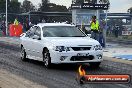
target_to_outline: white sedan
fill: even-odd
[[[24,61],[26,61],[28,57],[28,59],[32,59],[36,60],[43,61],[45,66],[50,68],[51,64],[70,63],[88,63],[91,65],[89,66],[99,67],[100,64],[103,59],[102,58],[103,53],[102,48],[98,41],[95,40],[87,36],[80,30],[75,27],[75,25],[68,24],[62,23],[40,23],[30,28],[27,32],[22,34],[20,40],[21,38],[21,59]]]

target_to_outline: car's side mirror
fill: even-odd
[[[32,38],[34,39],[41,40],[41,39],[38,35],[34,35]]]

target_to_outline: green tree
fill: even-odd
[[[6,0],[0,0],[0,13],[5,13],[6,7],[5,9],[6,5]],[[8,0],[8,5],[10,1],[11,0]]]
[[[49,3],[49,1],[47,0],[42,0],[42,4],[40,4],[40,5],[39,11],[48,12],[67,12],[69,10],[65,7],[67,6],[60,5],[57,5],[53,3]]]
[[[49,5],[48,7],[49,0],[42,0],[42,4],[40,6],[39,10],[47,12],[45,11],[49,11]]]
[[[128,10],[128,12],[132,13],[132,8],[131,6]]]
[[[69,10],[65,7],[67,6],[60,5],[57,5],[53,3],[49,3],[48,5],[49,7],[49,11],[52,12],[67,12]]]
[[[9,6],[9,7],[8,9],[10,13],[20,13],[20,7],[21,3],[19,2],[17,1],[19,0],[11,0]]]
[[[11,13],[19,13],[20,11],[20,2],[19,2],[16,0],[7,0],[8,2],[8,12]],[[5,13],[6,7],[5,9],[6,5],[6,0],[0,0],[0,13]]]
[[[25,13],[31,11],[35,11],[36,9],[34,5],[33,5],[31,1],[25,0],[24,0],[21,6],[22,12]]]

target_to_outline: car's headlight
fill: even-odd
[[[94,45],[94,50],[97,51],[98,50],[102,50],[102,46],[100,45],[96,45],[95,47]]]
[[[63,51],[70,51],[70,48],[69,47],[61,46],[55,46],[54,49],[56,51],[62,52]]]

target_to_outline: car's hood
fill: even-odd
[[[98,45],[99,43],[99,42],[95,40],[88,37],[60,37],[62,38],[57,37],[53,37],[51,38],[52,37],[44,39],[48,42],[51,42],[49,43],[57,46],[79,46],[77,45],[81,46],[82,45],[84,46],[87,45],[85,46],[90,45]]]

